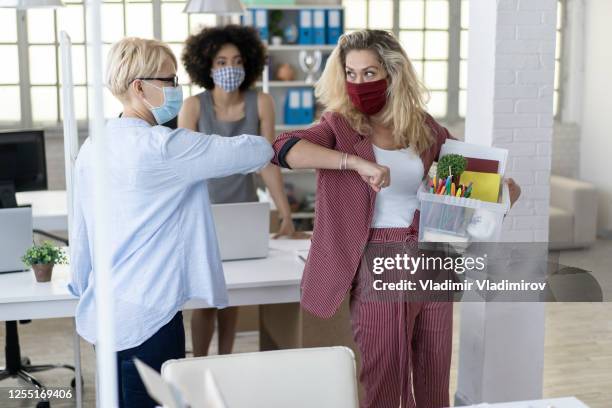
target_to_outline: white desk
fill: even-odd
[[[300,290],[299,286],[304,265],[298,258],[295,251],[309,248],[310,240],[271,240],[269,256],[264,259],[233,261],[223,263],[230,304],[231,306],[299,302]],[[59,265],[54,268],[52,281],[47,283],[37,283],[32,272],[0,274],[0,321],[68,317],[73,317],[78,300],[69,293],[66,286],[69,278],[68,266]],[[80,351],[78,345],[78,337],[75,336],[75,367],[80,370]],[[190,301],[183,307],[186,309],[206,307],[206,303],[199,301]],[[80,396],[80,382],[77,381],[77,406],[81,407]]]
[[[561,398],[540,400],[522,401],[504,403],[488,404],[481,404],[462,407],[464,408],[587,408],[589,407],[574,397],[569,397],[567,398]]]
[[[230,302],[231,306],[295,302],[299,301],[299,286],[304,264],[296,257],[295,250],[309,248],[310,240],[271,240],[269,256],[263,259],[228,261],[223,263]],[[66,287],[69,277],[68,265],[58,265],[54,268],[52,281],[47,283],[37,283],[32,272],[0,274],[0,321],[13,320],[73,317],[78,300],[69,293]],[[203,301],[190,301],[185,305],[185,309],[208,307]]]
[[[32,206],[33,220],[33,228],[48,231],[58,231],[67,230],[67,199],[65,190],[51,190],[47,191],[39,191],[16,193],[18,205],[24,205],[28,204]]]

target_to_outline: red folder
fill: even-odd
[[[477,172],[494,173],[498,173],[499,166],[499,162],[496,160],[483,159],[466,157],[467,163],[465,170],[470,171]]]

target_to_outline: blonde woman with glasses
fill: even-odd
[[[139,408],[157,406],[147,394],[134,365],[135,356],[159,371],[165,360],[185,357],[185,337],[181,309],[188,300],[198,298],[215,307],[227,307],[228,299],[207,190],[207,179],[252,172],[268,164],[273,154],[269,142],[261,136],[242,135],[231,138],[208,135],[183,129],[172,130],[160,125],[176,117],[184,100],[176,75],[177,61],[168,46],[158,41],[135,38],[125,38],[112,46],[108,56],[107,87],[123,106],[123,116],[106,122],[102,151],[96,151],[89,139],[81,147],[76,164],[75,191],[75,211],[71,235],[71,262],[73,273],[69,287],[72,293],[79,298],[76,314],[77,331],[88,342],[96,345],[96,306],[94,297],[93,246],[96,224],[104,221],[112,233],[108,241],[100,244],[108,247],[111,255],[111,281],[114,299],[115,347],[117,362],[119,406]],[[107,162],[108,196],[103,199],[111,208],[109,220],[94,219],[94,177],[92,165],[95,154],[103,154]]]
[[[441,146],[451,135],[425,111],[424,91],[405,52],[391,33],[378,30],[364,30],[343,35],[329,58],[321,78],[316,85],[315,94],[326,109],[319,123],[308,129],[280,134],[273,145],[275,152],[273,162],[288,168],[313,168],[318,170],[316,216],[311,248],[302,281],[302,307],[320,318],[330,318],[336,311],[346,295],[350,293],[350,313],[354,339],[360,351],[362,363],[360,377],[365,393],[361,406],[374,408],[399,407],[437,408],[449,406],[449,385],[452,327],[452,303],[429,302],[373,301],[364,297],[365,279],[358,272],[367,243],[398,243],[415,249],[418,242],[419,203],[416,194],[433,161],[437,160]],[[518,198],[521,189],[509,179],[512,203]]]

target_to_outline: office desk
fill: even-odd
[[[466,406],[462,408],[589,408],[583,403],[574,397],[568,397],[566,398],[560,398],[539,400],[523,401],[489,404],[481,404]]]
[[[271,240],[269,256],[264,259],[229,261],[223,263],[230,303],[232,306],[299,302],[300,284],[304,263],[298,259],[295,251],[309,248],[310,240]],[[68,317],[74,317],[78,299],[72,296],[66,288],[69,278],[69,268],[65,265],[59,265],[54,268],[52,281],[47,283],[37,283],[32,272],[0,274],[0,321]],[[74,351],[75,355],[75,367],[80,370],[80,354],[78,338],[75,333]],[[183,309],[207,307],[203,301],[189,301]],[[80,382],[77,380],[77,406],[80,406]]]
[[[67,230],[67,199],[65,190],[51,190],[45,191],[21,192],[16,194],[18,205],[32,205],[33,227],[39,229],[46,231],[62,231]]]

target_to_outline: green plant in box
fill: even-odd
[[[462,155],[456,154],[447,154],[439,159],[437,167],[437,175],[438,179],[442,180],[446,179],[449,175],[449,168],[452,173],[454,180],[458,180],[461,174],[465,169],[467,164],[467,160]]]

